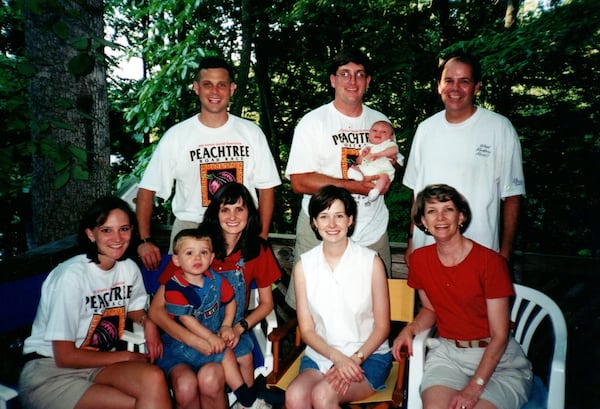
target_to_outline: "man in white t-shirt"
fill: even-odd
[[[290,179],[294,192],[303,194],[302,207],[297,221],[295,251],[295,260],[319,243],[310,227],[308,212],[308,204],[312,194],[325,185],[333,185],[345,188],[352,193],[357,203],[358,211],[355,230],[352,239],[357,243],[375,250],[383,260],[389,275],[391,270],[391,256],[387,231],[389,214],[383,196],[388,191],[390,183],[381,191],[382,195],[371,201],[367,197],[379,175],[365,177],[362,181],[348,179],[348,171],[368,141],[368,135],[371,125],[378,120],[390,121],[385,115],[368,107],[363,104],[363,97],[371,81],[370,61],[366,55],[357,49],[347,49],[341,51],[334,59],[329,70],[330,83],[335,93],[334,100],[306,114],[300,121],[295,129],[285,175]],[[286,301],[295,308],[295,299],[292,279],[286,295]]]
[[[201,105],[200,113],[171,127],[161,139],[144,173],[137,196],[136,209],[141,243],[138,247],[138,254],[147,268],[156,269],[160,263],[161,255],[159,248],[153,243],[150,232],[152,210],[155,194],[164,199],[170,198],[174,185],[175,191],[172,202],[172,210],[176,218],[171,233],[171,243],[175,234],[185,228],[195,228],[202,221],[205,210],[216,191],[224,184],[235,181],[245,185],[253,196],[259,210],[262,226],[261,236],[267,239],[274,206],[274,187],[282,183],[264,133],[256,124],[228,113],[228,105],[236,87],[233,81],[233,67],[220,57],[206,57],[201,61],[197,77],[193,84],[194,92],[198,95]]]
[[[444,110],[423,121],[418,127],[411,148],[404,176],[403,183],[412,190],[415,197],[426,185],[443,183],[454,187],[466,198],[472,211],[472,220],[464,236],[496,251],[509,260],[517,227],[521,197],[525,192],[520,141],[514,128],[506,117],[475,105],[475,97],[480,88],[481,68],[479,61],[472,56],[464,53],[452,54],[439,68],[438,92],[445,106]],[[406,259],[417,248],[433,243],[433,239],[411,224]]]

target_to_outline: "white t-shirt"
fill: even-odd
[[[281,185],[281,180],[265,136],[261,129],[252,122],[229,114],[227,122],[219,128],[210,128],[202,124],[196,115],[185,120],[171,127],[160,140],[140,182],[140,187],[155,192],[157,196],[166,199],[170,197],[175,183],[175,192],[172,203],[172,211],[178,219],[198,223],[202,221],[206,208],[218,188],[225,183],[235,181],[246,185],[258,205],[256,189],[266,189]]]
[[[499,251],[499,231],[501,198],[525,194],[525,189],[520,141],[514,128],[507,118],[491,111],[478,107],[475,113],[467,120],[458,124],[449,123],[445,117],[445,111],[440,112],[422,122],[416,131],[405,171],[403,182],[406,186],[412,189],[415,197],[426,185],[442,183],[452,186],[467,199],[472,213],[472,220],[464,235],[495,251]],[[413,234],[413,250],[433,242],[433,238],[424,234],[420,229],[415,228]]]
[[[373,123],[380,120],[390,121],[381,113],[363,105],[363,110],[361,115],[357,117],[349,117],[342,114],[330,102],[306,114],[300,121],[295,129],[285,175],[289,179],[290,175],[304,173],[315,172],[337,178],[348,178],[347,173],[348,168],[353,165],[361,150],[368,142],[368,134]],[[379,196],[375,201],[370,202],[365,195],[353,194],[358,208],[356,225],[352,238],[359,244],[367,246],[373,244],[387,231],[388,217],[388,211],[383,196]],[[304,194],[302,201],[302,210],[308,215],[308,204],[312,195]]]
[[[139,268],[132,260],[118,261],[111,270],[107,271],[101,269],[83,254],[74,257],[60,264],[51,272],[42,285],[41,297],[32,329],[31,336],[26,339],[23,350],[25,354],[33,352],[53,358],[52,341],[73,341],[77,347],[95,350],[111,350],[114,342],[122,337],[127,312],[141,310],[145,307],[147,296]]]
[[[324,257],[322,244],[308,251],[301,256],[302,265],[305,276],[307,301],[314,323],[316,333],[330,345],[348,356],[352,354],[362,347],[373,331],[375,323],[373,311],[372,286],[373,262],[376,255],[374,251],[358,245],[349,239],[348,246],[333,272]],[[307,346],[305,354],[317,363],[321,372],[325,372],[332,366],[332,361]],[[387,353],[390,349],[386,339],[374,353]]]

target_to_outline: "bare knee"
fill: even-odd
[[[143,388],[145,394],[147,390],[148,391],[155,391],[156,394],[160,395],[164,394],[168,395],[169,394],[167,382],[165,376],[163,372],[158,366],[153,365],[149,365],[144,371],[144,376],[142,377],[144,385]]]
[[[314,409],[322,409],[338,407],[339,403],[338,396],[329,385],[327,382],[321,382],[315,386],[311,392],[311,402]]]
[[[298,409],[313,408],[313,398],[314,384],[303,382],[298,382],[290,385],[286,391],[285,396],[285,409]]]
[[[198,370],[197,379],[197,383],[200,389],[200,394],[204,396],[217,397],[224,394],[224,388],[225,378],[223,369],[220,364],[207,364]]]
[[[172,382],[175,399],[179,407],[187,407],[197,400],[199,396],[198,389],[198,383],[196,378],[193,374],[190,376],[180,376],[172,377]]]
[[[290,387],[286,390],[285,397],[285,409],[300,409],[307,406],[306,405],[308,398],[306,391],[302,388],[294,387],[294,385],[290,385]]]

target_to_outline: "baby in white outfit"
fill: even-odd
[[[375,200],[381,193],[382,188],[394,179],[395,171],[393,163],[397,156],[398,152],[398,147],[394,139],[394,131],[392,126],[389,122],[381,120],[374,123],[369,131],[368,142],[359,155],[356,160],[356,164],[348,169],[348,177],[358,181],[363,180],[365,176],[381,175],[376,181],[374,188],[368,193],[368,199],[371,201]]]

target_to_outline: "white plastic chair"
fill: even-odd
[[[518,284],[514,284],[516,295],[512,306],[510,320],[514,323],[513,336],[521,345],[525,353],[528,354],[532,339],[541,322],[548,316],[551,323],[554,339],[554,348],[546,387],[547,397],[544,407],[548,409],[563,409],[565,401],[565,374],[567,343],[567,329],[565,320],[562,312],[556,303],[549,297],[537,290]],[[409,365],[408,398],[407,409],[421,409],[422,405],[420,393],[420,388],[426,352],[429,344],[436,341],[432,338],[435,332],[435,328],[431,328],[418,334],[413,341],[413,354],[410,358]],[[534,394],[539,392],[534,387]],[[530,399],[534,401],[534,396]]]

